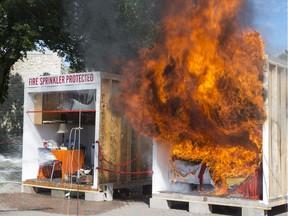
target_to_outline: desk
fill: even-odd
[[[56,159],[62,162],[62,180],[64,180],[65,175],[66,173],[66,175],[75,173],[78,169],[78,156],[79,150],[51,150],[52,154],[56,157]],[[80,154],[79,169],[81,169],[84,163],[84,150],[80,150]]]

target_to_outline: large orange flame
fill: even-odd
[[[230,177],[250,177],[260,165],[262,156],[262,125],[265,118],[263,92],[263,72],[264,60],[263,43],[259,34],[249,29],[245,29],[240,23],[238,14],[245,0],[196,0],[192,1],[184,0],[169,2],[168,15],[161,24],[162,30],[162,41],[151,50],[141,49],[139,60],[128,62],[124,69],[123,91],[117,102],[117,106],[123,108],[124,114],[130,121],[134,128],[143,134],[153,138],[159,142],[172,144],[172,155],[177,158],[192,161],[201,161],[207,164],[218,193],[222,194],[227,192],[226,179]]]

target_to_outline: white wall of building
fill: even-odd
[[[48,73],[51,75],[58,75],[64,73],[65,69],[64,67],[64,63],[63,59],[58,56],[57,53],[53,52],[49,52],[44,54],[42,53],[35,52],[31,53],[27,53],[27,58],[25,58],[22,60],[18,60],[14,65],[12,71],[11,69],[11,74],[15,74],[17,73],[21,75],[24,80],[27,77],[43,75],[44,73]]]

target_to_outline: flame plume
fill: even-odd
[[[263,89],[264,44],[259,33],[244,27],[239,21],[239,12],[245,0],[193,0],[178,0],[169,3],[167,9],[169,16],[165,17],[161,23],[162,40],[152,50],[142,49],[138,61],[131,61],[123,68],[126,79],[122,84],[123,90],[117,102],[117,106],[123,108],[124,116],[129,119],[134,129],[162,143],[172,144],[171,154],[177,158],[192,161],[201,161],[207,164],[212,178],[216,185],[216,193],[222,194],[227,193],[226,177],[250,177],[261,164],[262,152],[262,125],[265,119]]]

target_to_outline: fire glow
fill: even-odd
[[[184,0],[169,1],[167,10],[170,15],[165,17],[161,23],[162,42],[156,44],[152,49],[142,49],[138,60],[128,62],[124,69],[125,80],[122,84],[123,90],[120,97],[122,101],[117,101],[117,106],[124,110],[124,114],[130,121],[134,129],[162,144],[172,145],[171,157],[188,161],[205,163],[215,184],[216,194],[226,194],[228,188],[226,179],[231,178],[240,178],[249,179],[261,165],[262,157],[262,126],[265,119],[263,91],[263,73],[264,59],[263,44],[260,34],[243,26],[239,18],[239,13],[245,0],[196,0],[192,1]]]

